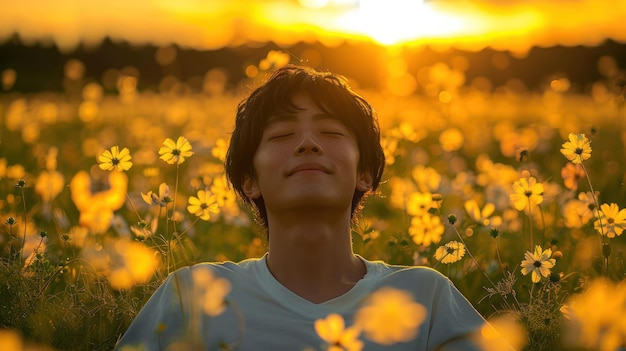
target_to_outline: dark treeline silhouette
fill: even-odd
[[[10,68],[17,72],[17,80],[11,90],[23,92],[63,91],[63,66],[69,59],[77,59],[85,63],[85,79],[100,80],[107,69],[121,69],[128,66],[134,67],[140,72],[139,89],[154,89],[165,75],[173,75],[184,82],[194,78],[202,78],[209,69],[220,67],[226,71],[230,84],[237,84],[244,76],[244,68],[248,65],[255,65],[271,50],[285,50],[297,61],[305,50],[316,50],[320,59],[316,67],[342,73],[356,80],[362,88],[379,88],[384,81],[386,54],[386,48],[370,43],[360,42],[346,42],[336,47],[326,47],[321,44],[299,43],[287,48],[282,48],[272,43],[223,48],[215,50],[197,50],[189,48],[177,47],[177,60],[164,68],[155,61],[155,54],[158,48],[152,45],[135,45],[125,42],[115,42],[106,37],[98,47],[79,46],[71,52],[62,51],[53,44],[39,44],[26,45],[16,34],[0,44],[0,71]],[[546,48],[533,47],[523,59],[509,53],[486,48],[477,52],[471,52],[452,49],[442,52],[426,47],[405,49],[403,53],[411,73],[416,73],[420,68],[439,62],[449,63],[454,56],[464,56],[469,64],[465,74],[468,82],[479,76],[488,78],[494,87],[502,85],[511,79],[521,80],[529,90],[542,89],[555,75],[567,77],[571,81],[573,91],[586,92],[590,83],[604,78],[598,70],[598,58],[607,55],[613,56],[621,69],[626,69],[626,45],[609,40],[599,46],[592,47],[576,46],[570,47],[558,46]],[[496,54],[504,57],[509,62],[505,68],[492,64]]]

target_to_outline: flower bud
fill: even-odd
[[[457,222],[457,218],[456,215],[452,214],[450,214],[447,218],[449,223],[452,225],[453,225]]]
[[[561,278],[561,274],[556,272],[551,272],[549,279],[552,283],[557,283],[559,282]]]
[[[499,230],[496,228],[494,228],[492,227],[489,232],[489,233],[494,239],[498,237],[499,235]]]

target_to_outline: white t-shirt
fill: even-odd
[[[410,341],[386,346],[375,343],[361,335],[364,346],[363,350],[478,350],[470,340],[469,336],[481,328],[486,321],[454,286],[451,281],[436,270],[425,267],[396,266],[362,259],[368,272],[351,290],[336,298],[317,304],[311,302],[293,293],[274,278],[267,266],[265,256],[259,259],[249,259],[241,262],[203,263],[180,269],[169,277],[157,290],[138,314],[116,346],[117,350],[125,349],[166,350],[185,346],[180,342],[190,342],[190,328],[199,329],[195,342],[201,344],[205,350],[323,350],[325,343],[317,334],[314,327],[315,320],[326,317],[333,312],[344,317],[346,327],[353,324],[355,314],[366,297],[379,288],[390,287],[410,292],[416,301],[427,308],[426,316],[416,337]],[[202,313],[201,301],[193,297],[192,272],[197,270],[210,270],[213,276],[227,279],[231,286],[225,310],[215,317]]]

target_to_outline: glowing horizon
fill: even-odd
[[[17,33],[26,44],[38,42],[54,42],[63,50],[71,50],[80,44],[97,45],[106,37],[135,44],[167,45],[172,43],[198,49],[213,49],[250,43],[274,42],[284,47],[299,42],[319,41],[328,46],[336,45],[344,41],[363,40],[385,45],[432,45],[444,48],[452,47],[473,51],[489,47],[523,54],[533,46],[576,45],[596,46],[609,38],[626,44],[626,26],[622,23],[626,15],[626,2],[607,4],[591,0],[527,1],[511,1],[504,5],[491,0],[474,1],[464,0],[451,1],[389,0],[384,2],[377,0],[289,0],[263,1],[239,0],[206,2],[199,0],[140,2],[110,0],[104,5],[68,0],[52,3],[41,0],[25,0],[25,2],[5,4],[0,15],[0,42]]]

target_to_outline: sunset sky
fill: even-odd
[[[487,0],[292,0],[209,0],[147,1],[111,0],[96,3],[79,0],[64,0],[53,2],[41,0],[22,0],[3,3],[0,15],[0,42],[17,32],[24,43],[53,41],[63,49],[70,50],[80,43],[98,45],[104,37],[140,44],[168,45],[172,43],[196,49],[212,49],[249,43],[260,43],[272,41],[285,47],[298,42],[319,41],[328,46],[336,45],[347,40],[370,41],[385,45],[408,44],[477,51],[487,47],[523,54],[533,46],[576,45],[595,46],[608,39],[626,44],[626,1],[564,0],[511,0],[507,1]]]

